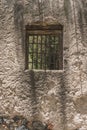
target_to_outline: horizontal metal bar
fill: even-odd
[[[27,32],[29,35],[33,35],[31,34],[36,35],[49,35],[56,36],[62,33],[60,32],[62,31],[55,30],[57,31],[51,30],[53,31],[46,30],[48,31],[44,30],[38,30],[40,31],[36,30],[37,31],[33,30],[34,31],[29,30],[31,31],[27,30]]]
[[[63,28],[63,26],[61,25],[26,25],[26,30],[62,30]]]

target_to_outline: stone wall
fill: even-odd
[[[47,124],[51,124],[53,130],[87,130],[87,72],[86,74],[87,66],[87,32],[87,0],[28,0],[0,0],[0,113],[1,117],[6,116],[10,116],[10,118],[14,117],[15,115],[22,116],[28,120],[31,121],[39,120],[40,121]],[[33,71],[25,70],[25,26],[29,24],[33,24],[36,23],[45,23],[49,24],[53,23],[57,24],[59,23],[63,25],[63,46],[64,68],[62,71],[41,71],[37,70]]]

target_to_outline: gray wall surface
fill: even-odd
[[[0,115],[7,115],[11,116],[16,115],[21,115],[25,117],[29,120],[35,120],[33,119],[39,120],[43,122],[47,122],[47,121],[51,122],[53,126],[53,130],[87,130],[87,0],[0,0]],[[46,70],[48,71],[35,70],[33,71],[25,70],[25,26],[40,22],[43,23],[51,24],[51,23],[63,25],[63,55],[64,69],[60,71],[60,70],[56,71],[52,71]]]

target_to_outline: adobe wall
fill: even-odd
[[[50,122],[53,130],[87,130],[87,72],[86,74],[87,68],[87,32],[87,0],[42,0],[42,2],[37,0],[0,0],[0,115],[8,116],[12,117],[16,115],[21,115],[31,121],[35,120],[39,120],[46,123]],[[50,24],[51,23],[60,23],[64,26],[63,33],[63,48],[64,66],[64,70],[60,71],[33,71],[25,70],[25,26],[29,24],[35,23],[39,23],[41,22]]]

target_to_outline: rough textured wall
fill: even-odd
[[[7,116],[21,115],[25,117],[30,121],[35,120],[39,120],[43,122],[50,122],[53,126],[53,130],[87,130],[87,72],[86,74],[87,66],[87,8],[87,0],[38,0],[0,0],[0,111],[1,115],[9,115]],[[49,24],[52,23],[60,23],[64,26],[63,35],[64,67],[64,71],[29,71],[25,70],[25,25],[34,23],[37,22],[44,22]]]

